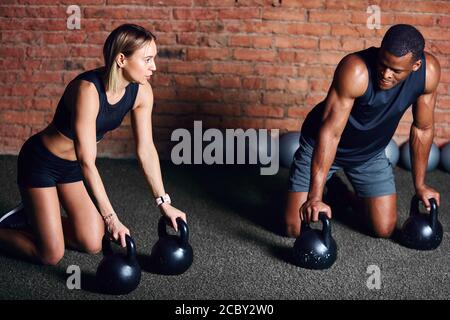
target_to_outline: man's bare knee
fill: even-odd
[[[394,220],[393,222],[386,223],[373,226],[373,231],[375,236],[381,238],[390,238],[392,235],[395,229],[396,224]]]
[[[397,220],[397,215],[396,194],[392,195],[384,196],[372,199],[366,199],[367,209],[369,214],[370,222],[373,230],[374,236],[382,238],[387,238],[391,237],[395,229]]]
[[[301,224],[299,210],[301,206],[306,200],[307,196],[307,192],[288,192],[287,197],[284,216],[285,226],[285,230],[286,236],[291,237],[295,237],[299,236],[300,232]]]

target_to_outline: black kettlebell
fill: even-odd
[[[187,224],[180,218],[176,219],[180,236],[172,235],[168,235],[166,229],[167,220],[165,217],[161,217],[158,224],[158,234],[159,238],[152,248],[150,257],[153,269],[158,273],[168,275],[174,275],[181,274],[187,270],[191,265],[193,261],[193,251],[191,246],[188,242],[189,233]]]
[[[419,213],[419,198],[414,195],[411,201],[410,214],[409,218],[404,223],[401,230],[400,240],[403,245],[410,248],[420,250],[432,250],[438,247],[442,241],[443,233],[443,228],[441,224],[438,220],[438,208],[436,200],[433,198],[429,199],[431,207],[430,209],[430,213]]]
[[[304,220],[302,221],[301,232],[295,241],[293,249],[293,259],[295,264],[303,268],[312,269],[326,269],[332,266],[337,257],[337,246],[335,241],[331,235],[331,228],[330,221],[324,212],[319,213],[319,218],[323,225],[322,231],[313,228]]]
[[[102,292],[112,294],[126,294],[136,289],[140,282],[141,276],[141,269],[136,258],[136,248],[135,243],[130,236],[126,235],[127,254],[125,255],[121,253],[113,253],[109,236],[105,234],[102,240],[102,250],[104,256],[97,269],[96,276],[97,284]]]

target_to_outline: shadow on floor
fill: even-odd
[[[285,200],[287,181],[287,176],[286,172],[271,176],[266,176],[260,175],[259,167],[253,166],[204,166],[200,167],[196,167],[191,171],[190,185],[195,184],[200,191],[203,197],[209,197],[224,207],[228,208],[236,214],[266,229],[279,235],[283,235],[284,231],[283,220],[283,213]]]
[[[280,236],[285,236],[284,219],[284,210],[288,179],[288,171],[282,168],[277,175],[269,176],[263,176],[259,174],[259,168],[255,166],[215,166],[206,167],[195,167],[191,172],[190,183],[194,183],[201,191],[202,196],[206,194],[226,208],[254,223]],[[332,189],[328,187],[323,199],[331,206],[333,213],[333,219],[338,223],[345,225],[352,230],[366,235],[373,236],[366,224],[361,221],[360,214],[355,212],[351,209],[330,201],[332,197],[327,196],[327,192],[339,194],[348,190],[346,184],[334,184]]]

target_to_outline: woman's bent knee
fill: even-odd
[[[89,254],[95,254],[99,253],[102,250],[101,241],[100,244],[96,243],[91,243],[84,246],[84,251]]]
[[[54,266],[56,265],[61,261],[64,255],[64,249],[58,249],[56,250],[49,250],[42,252],[41,253],[38,258],[41,264]]]
[[[91,237],[88,239],[82,239],[79,244],[81,250],[87,253],[91,254],[95,254],[99,253],[102,249],[102,239],[103,235],[98,235],[96,236]]]

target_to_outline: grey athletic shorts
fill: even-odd
[[[396,193],[395,182],[392,167],[383,150],[372,158],[363,163],[339,163],[333,162],[327,177],[327,181],[337,170],[343,169],[347,177],[350,181],[357,195],[361,197],[375,197],[392,194]],[[294,156],[294,160],[291,166],[290,173],[288,191],[297,192],[309,192],[311,162],[312,162],[313,147],[309,144],[301,136],[300,141],[300,145]]]

